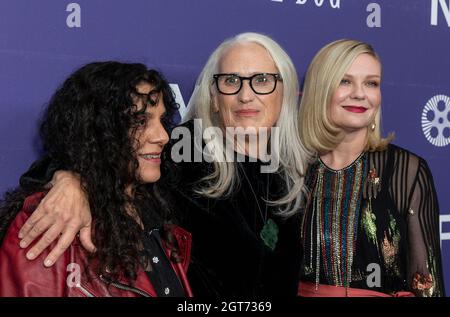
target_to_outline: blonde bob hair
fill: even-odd
[[[279,166],[278,171],[285,180],[287,192],[284,197],[267,203],[279,206],[276,212],[284,216],[293,215],[298,209],[302,201],[304,177],[310,156],[300,140],[298,129],[298,104],[299,87],[297,74],[294,66],[289,56],[274,40],[263,34],[248,32],[239,34],[222,42],[210,56],[196,82],[196,86],[188,105],[188,113],[184,120],[193,119],[202,119],[202,130],[212,127],[222,127],[218,113],[213,111],[213,102],[215,94],[219,93],[213,84],[213,74],[218,73],[220,60],[227,50],[233,46],[251,43],[255,43],[265,48],[272,58],[283,80],[283,95],[281,111],[278,119],[275,125],[279,128]],[[207,197],[216,198],[225,197],[232,194],[239,181],[236,164],[232,162],[223,162],[216,158],[212,160],[214,167],[212,173],[203,179],[197,192]],[[223,157],[226,156],[223,139],[213,138],[213,145]]]
[[[342,130],[331,121],[328,110],[333,95],[345,74],[357,56],[361,54],[368,54],[381,63],[379,58],[372,46],[366,43],[354,40],[342,39],[331,43],[322,48],[314,57],[308,69],[305,79],[300,107],[300,134],[303,141],[308,150],[323,154],[333,150],[342,141],[343,137]],[[387,144],[394,138],[392,133],[386,138],[382,138],[381,133],[381,105],[375,116],[374,122],[368,128],[365,151],[374,151],[386,149]],[[373,124],[376,128],[372,129]]]

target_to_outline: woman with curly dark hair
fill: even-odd
[[[49,190],[38,184],[20,187],[8,193],[1,205],[0,216],[0,296],[179,296],[192,295],[185,275],[189,261],[191,237],[189,233],[173,224],[174,220],[166,197],[167,193],[156,181],[160,178],[161,153],[168,140],[167,130],[171,124],[170,120],[177,108],[170,86],[158,71],[148,70],[143,64],[129,64],[114,62],[99,62],[86,65],[71,75],[56,92],[50,101],[41,126],[41,134],[47,158],[59,166],[77,173],[83,189],[87,195],[92,216],[90,224],[96,249],[89,252],[83,249],[78,238],[52,268],[45,268],[41,262],[46,256],[45,251],[36,262],[26,260],[23,249],[17,249],[19,230]]]

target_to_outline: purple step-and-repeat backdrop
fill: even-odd
[[[188,103],[196,78],[210,53],[223,39],[245,31],[256,31],[270,35],[282,45],[292,58],[302,79],[308,64],[319,48],[331,41],[342,38],[354,38],[372,43],[380,55],[384,65],[383,98],[384,132],[394,131],[396,135],[395,143],[427,159],[433,173],[441,209],[440,230],[445,272],[446,288],[450,289],[450,30],[450,0],[183,0],[80,0],[76,1],[56,0],[1,0],[0,7],[0,192],[16,186],[20,175],[39,155],[37,125],[42,109],[55,89],[66,76],[82,64],[96,60],[114,60],[143,62],[164,72],[177,93],[177,97],[182,107]]]

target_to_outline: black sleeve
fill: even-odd
[[[419,166],[417,171],[415,185],[412,190],[412,199],[409,207],[408,224],[408,236],[410,253],[408,263],[409,281],[411,289],[419,296],[445,296],[442,267],[439,232],[439,209],[437,197],[431,172],[427,164],[423,159],[419,159]]]
[[[393,167],[388,167],[387,175],[391,175],[389,191],[394,203],[405,220],[406,228],[406,257],[405,262],[407,290],[414,292],[416,296],[445,296],[439,230],[439,205],[432,174],[426,160],[406,150],[390,145],[391,152],[395,158]]]
[[[54,173],[63,168],[55,164],[48,156],[44,156],[33,163],[29,168],[20,178],[20,186],[25,189],[38,187],[45,186],[52,178]]]

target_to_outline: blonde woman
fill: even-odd
[[[180,223],[193,234],[192,261],[189,274],[194,296],[295,296],[297,292],[298,272],[300,265],[299,217],[295,215],[302,200],[303,180],[309,156],[298,136],[298,81],[294,65],[280,45],[265,35],[254,33],[243,33],[225,41],[212,53],[198,79],[190,104],[189,120],[174,130],[167,154],[177,166],[176,181],[170,185],[176,196]],[[62,231],[58,244],[47,258],[51,265],[81,228],[80,238],[86,247],[93,247],[88,226],[89,210],[76,178],[70,174],[63,173],[56,176],[48,201],[40,206],[34,216],[22,229],[24,247],[44,232],[44,237],[40,239],[30,252],[37,255]],[[43,177],[41,170],[53,173],[47,168],[38,168],[28,174],[28,181]],[[185,135],[190,135],[186,142]]]
[[[392,136],[385,138],[381,137],[381,88],[382,72],[380,59],[369,44],[351,40],[340,40],[323,47],[314,58],[307,72],[301,103],[300,120],[301,136],[307,148],[317,153],[317,159],[309,168],[306,184],[310,192],[307,206],[304,213],[301,232],[304,255],[301,270],[299,296],[444,296],[438,226],[439,216],[438,203],[431,173],[425,160],[414,154],[390,143]]]

